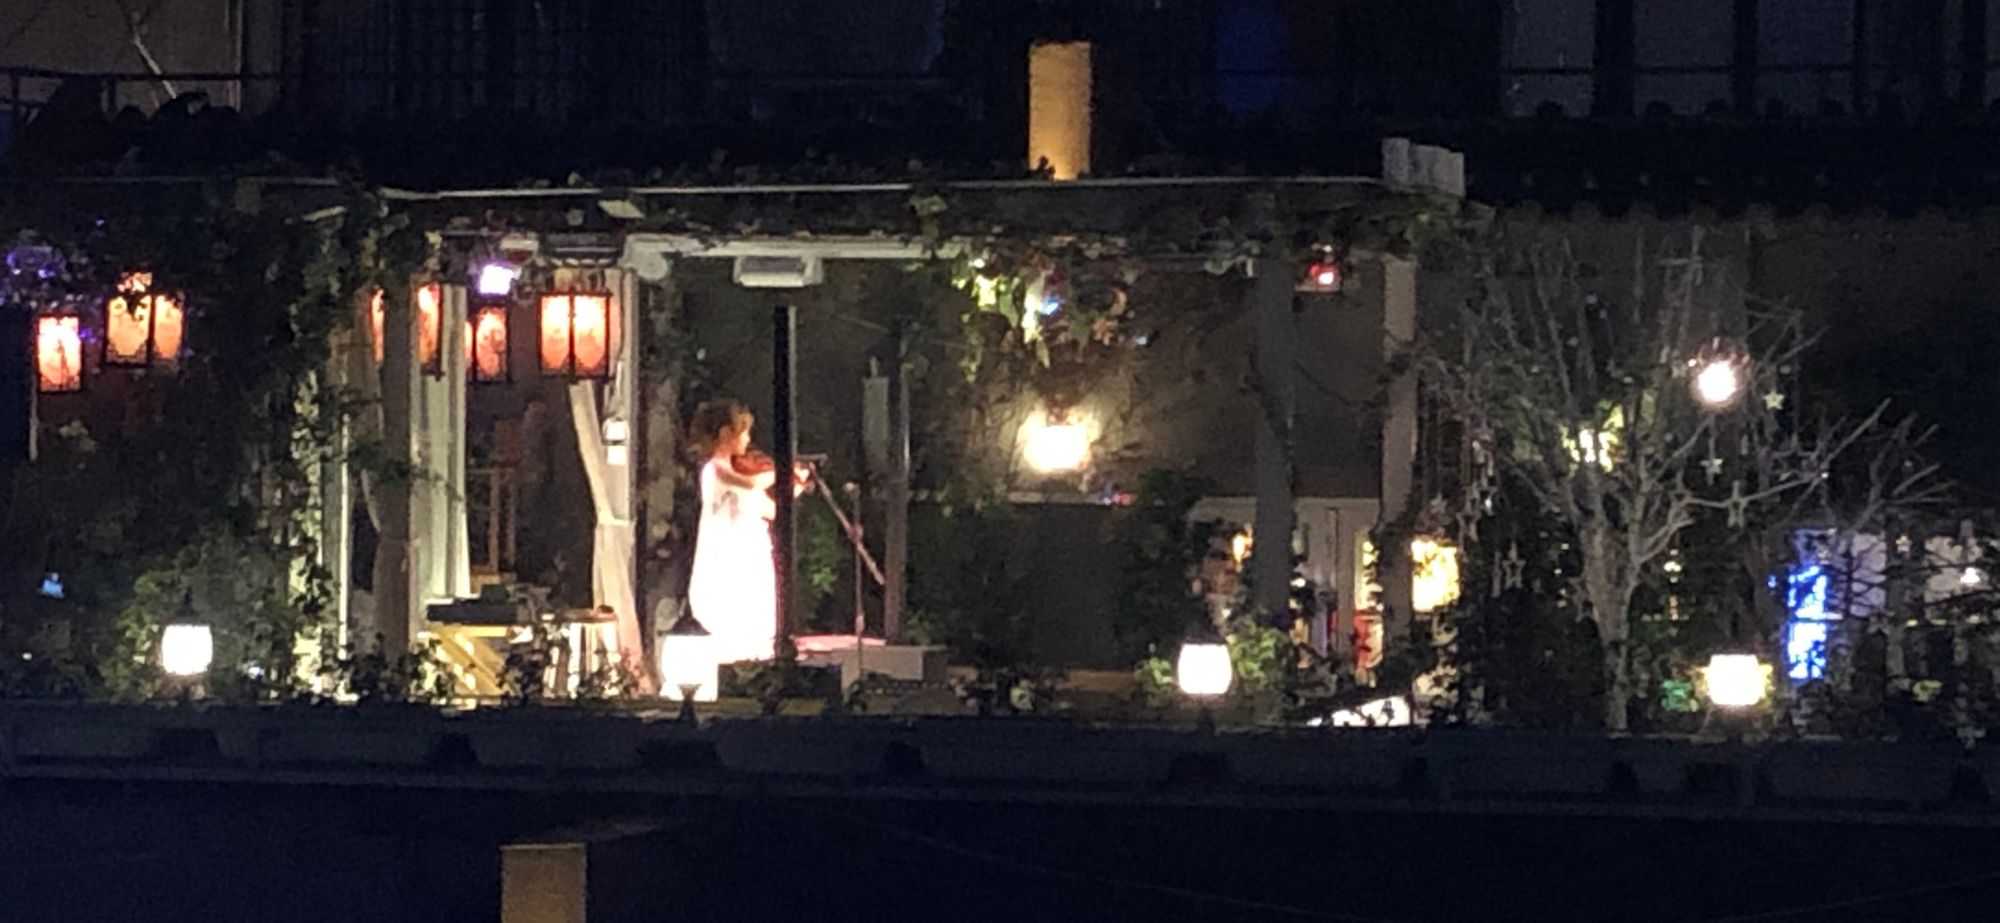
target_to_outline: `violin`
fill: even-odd
[[[731,462],[733,471],[740,476],[749,477],[775,472],[775,459],[767,453],[753,449],[732,457]],[[811,469],[809,462],[812,457],[802,457],[795,465],[795,478],[802,483],[809,478]]]
[[[754,449],[732,457],[732,467],[735,473],[746,477],[775,472],[775,460],[768,454]]]

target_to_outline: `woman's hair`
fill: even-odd
[[[699,453],[705,455],[713,452],[724,432],[735,427],[740,420],[751,416],[749,409],[741,402],[731,399],[720,399],[702,403],[695,411],[690,426],[690,441]]]

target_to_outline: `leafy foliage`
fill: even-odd
[[[20,209],[2,236],[42,241],[61,256],[62,275],[41,290],[14,293],[37,303],[56,298],[81,309],[92,324],[121,274],[138,268],[152,272],[155,290],[182,292],[188,316],[185,354],[173,368],[96,374],[90,384],[123,397],[44,403],[41,461],[11,469],[10,502],[0,513],[0,544],[28,551],[0,564],[0,607],[15,608],[44,571],[61,572],[68,592],[73,646],[96,694],[137,694],[149,683],[146,664],[161,621],[188,605],[217,631],[216,693],[262,700],[301,693],[303,680],[293,649],[298,638],[326,625],[333,592],[318,547],[323,521],[319,474],[338,449],[334,434],[354,409],[352,398],[327,386],[322,372],[333,336],[350,322],[349,300],[360,287],[409,267],[422,242],[363,195],[343,223],[311,223],[207,198],[174,198],[171,189],[141,191],[163,201],[113,203],[98,211]]]
[[[1019,556],[1013,514],[1004,506],[949,511],[927,524],[933,533],[913,536],[910,580],[909,631],[923,642],[944,644],[972,665],[984,669],[1000,669],[1028,664],[1033,658],[1033,623],[1028,601],[1031,576]]]
[[[1208,617],[1208,603],[1194,587],[1203,562],[1209,554],[1220,526],[1212,521],[1192,521],[1188,513],[1212,488],[1205,479],[1169,470],[1154,470],[1143,476],[1133,504],[1118,520],[1116,539],[1125,560],[1119,576],[1118,609],[1113,613],[1112,626],[1121,659],[1133,662],[1147,656],[1172,656],[1191,628]]]

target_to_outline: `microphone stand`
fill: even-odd
[[[859,515],[851,518],[844,511],[821,475],[815,462],[807,461],[811,471],[814,490],[825,500],[854,549],[859,559],[865,566],[870,576],[879,587],[885,582],[884,574],[863,541],[863,532],[859,524]]]
[[[835,497],[819,469],[817,459],[807,459],[814,491],[825,500],[854,550],[856,558],[854,629],[855,643],[855,671],[857,684],[865,678],[864,663],[865,610],[862,595],[862,571],[864,567],[877,586],[882,586],[885,581],[884,573],[866,547],[861,522],[860,491],[857,485],[850,483],[844,486],[855,504],[853,518],[849,517]]]

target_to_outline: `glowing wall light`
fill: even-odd
[[[475,282],[475,290],[478,295],[488,297],[506,297],[511,295],[514,284],[520,273],[520,269],[511,264],[502,262],[488,262],[480,266]]]
[[[611,350],[611,298],[609,294],[588,292],[564,292],[544,295],[541,300],[539,353],[541,369],[546,375],[588,379],[602,379],[609,376]]]
[[[1340,264],[1331,254],[1327,253],[1307,264],[1299,281],[1295,287],[1297,291],[1311,293],[1334,293],[1340,291],[1343,276]]]
[[[1702,673],[1707,697],[1712,704],[1721,708],[1751,708],[1763,701],[1770,679],[1770,668],[1753,654],[1739,653],[1719,653],[1712,656]]]
[[[73,311],[43,313],[37,319],[36,358],[38,391],[45,394],[73,393],[81,390],[84,376],[81,317]]]
[[[171,365],[179,359],[185,336],[185,318],[181,299],[174,295],[150,291],[153,280],[151,272],[132,272],[123,276],[117,293],[106,302],[104,360],[107,365],[135,367],[151,365]]]
[[[1090,437],[1084,420],[1073,415],[1057,415],[1045,411],[1030,416],[1023,426],[1024,459],[1037,472],[1047,474],[1075,472],[1084,468],[1090,461]]]
[[[1412,540],[1410,547],[1412,566],[1412,608],[1419,613],[1429,613],[1450,605],[1458,598],[1460,591],[1458,549],[1440,539],[1420,537]]]

